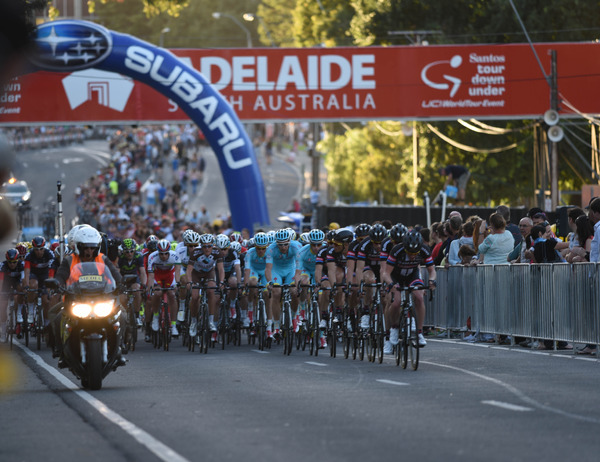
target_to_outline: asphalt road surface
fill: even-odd
[[[380,364],[331,356],[323,349],[317,358],[300,350],[284,357],[281,345],[261,353],[252,344],[211,350],[207,355],[187,351],[177,339],[169,352],[156,350],[142,342],[128,356],[129,364],[106,377],[101,391],[81,391],[71,373],[57,370],[47,347],[38,352],[15,346],[14,351],[3,351],[3,363],[11,359],[18,377],[10,393],[2,393],[0,405],[3,426],[0,456],[2,460],[92,461],[145,460],[257,461],[284,460],[290,462],[311,460],[334,461],[390,460],[449,461],[479,460],[486,461],[591,461],[598,460],[600,419],[599,366],[597,359],[577,357],[568,352],[541,352],[509,347],[430,339],[417,372],[398,368],[390,355]]]

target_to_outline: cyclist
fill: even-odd
[[[44,289],[44,281],[50,277],[53,277],[57,266],[54,253],[45,247],[46,242],[43,236],[35,236],[31,242],[33,249],[27,253],[25,258],[24,273],[24,289],[32,289],[27,295],[28,309],[28,323],[33,323],[34,317],[36,291],[39,289]],[[47,320],[49,300],[47,293],[44,290],[42,300],[42,306],[44,314],[44,318]]]
[[[299,247],[290,244],[290,233],[285,229],[280,229],[275,234],[275,242],[270,245],[267,249],[266,256],[265,276],[272,291],[271,316],[267,316],[267,337],[278,336],[280,331],[281,289],[279,286],[283,284],[294,284],[295,268],[296,257],[299,251]],[[290,288],[290,293],[292,297],[292,304],[297,298],[296,291]]]
[[[383,240],[387,237],[387,229],[381,224],[377,223],[370,228],[368,237],[362,240],[358,248],[355,273],[353,277],[353,284],[358,284],[361,282],[368,284],[373,284],[380,281],[380,269],[382,245]],[[373,298],[373,287],[367,287],[365,291],[365,301],[360,326],[363,329],[368,329],[369,325],[369,312],[370,308],[369,304]]]
[[[137,275],[136,282],[130,285],[130,290],[138,290],[146,287],[147,281],[147,276],[144,265],[143,256],[137,250],[137,245],[133,239],[127,238],[122,241],[121,248],[121,252],[119,256],[117,265],[122,276],[129,275]],[[133,307],[139,325],[141,325],[140,313],[141,303],[141,292],[134,292],[133,297]],[[120,297],[122,307],[127,306],[127,295],[123,293]]]
[[[176,252],[171,249],[171,244],[167,239],[163,239],[157,242],[157,250],[149,255],[148,260],[148,287],[167,288],[179,285],[180,277],[179,267],[181,262]],[[164,292],[157,290],[152,293],[151,300],[152,314],[152,330],[156,332],[159,330],[159,305]],[[179,335],[176,325],[177,303],[174,291],[167,291],[167,297],[171,322],[171,334],[175,336]]]
[[[217,273],[220,281],[224,281],[225,275],[223,265],[223,260],[218,249],[215,245],[215,237],[211,234],[206,233],[200,236],[200,247],[195,248],[189,260],[186,272],[186,276],[188,283],[198,284],[204,281],[208,289],[216,289],[217,285]],[[217,342],[217,330],[214,320],[217,313],[217,298],[214,290],[207,290],[207,297],[209,313],[209,328],[212,333],[212,340]],[[197,319],[199,308],[199,289],[193,287],[191,295],[190,308],[191,315],[190,336],[195,337],[197,333]]]
[[[227,301],[229,303],[231,320],[236,318],[236,303],[237,295],[238,277],[241,283],[242,274],[241,270],[239,253],[231,249],[232,240],[226,235],[222,234],[217,236],[217,246],[221,252],[221,257],[223,258],[224,278],[223,282],[228,286],[226,303]]]
[[[316,282],[315,277],[316,261],[317,255],[322,247],[325,236],[324,232],[319,229],[314,229],[307,233],[307,238],[310,244],[302,247],[296,259],[296,269],[295,280],[298,286],[311,284],[313,286]],[[300,298],[300,317],[294,314],[293,318],[294,328],[296,332],[299,328],[299,323],[305,319],[308,300],[308,296],[307,291],[302,291]]]
[[[11,291],[15,291],[19,292],[22,291],[22,280],[24,276],[24,264],[19,258],[19,252],[14,248],[10,248],[5,254],[5,261],[0,264],[0,290],[3,294],[0,298],[0,341],[4,344],[7,340],[7,308]],[[16,295],[14,306],[17,307],[17,322],[23,322],[20,306],[23,302],[23,295]]]
[[[329,252],[333,247],[333,243],[336,231],[334,230],[329,230],[326,235],[326,244],[318,251],[315,262],[315,281],[322,289],[331,289],[331,284],[328,273],[327,257]],[[325,329],[327,326],[328,315],[327,310],[329,295],[329,291],[325,290],[321,290],[319,296],[319,305],[321,313],[320,329]],[[327,348],[326,335],[320,335],[320,344],[321,348]]]
[[[333,241],[333,246],[329,248],[327,256],[327,263],[329,279],[332,280],[334,285],[343,286],[346,282],[346,273],[347,255],[350,242],[354,239],[353,232],[345,228],[336,229]],[[334,304],[337,316],[341,315],[342,310],[344,303],[345,294],[343,290],[336,291]]]
[[[253,237],[255,246],[246,251],[245,260],[244,280],[249,288],[248,313],[248,326],[244,321],[244,327],[248,327],[253,321],[253,311],[258,296],[256,287],[259,285],[266,285],[267,281],[265,276],[266,260],[266,251],[269,244],[269,239],[266,233],[260,232]],[[267,306],[267,313],[270,312],[269,304],[271,299],[266,298],[265,303]]]
[[[428,248],[423,242],[422,236],[417,230],[412,230],[404,236],[402,244],[395,245],[388,258],[383,272],[382,279],[385,283],[392,284],[395,292],[394,302],[389,307],[391,323],[390,334],[390,341],[393,345],[397,345],[399,336],[399,322],[401,298],[401,294],[397,287],[411,287],[424,285],[420,273],[420,264],[422,263],[426,266],[429,276],[429,287],[433,289],[436,285],[436,273],[433,259]],[[422,291],[413,291],[412,296],[414,301],[417,320],[416,324],[419,346],[423,348],[427,344],[422,332],[423,323],[425,316],[425,305]]]
[[[194,249],[200,245],[200,234],[192,229],[186,229],[182,235],[182,242],[178,243],[175,249],[181,261],[181,273],[180,277],[181,287],[179,293],[179,302],[180,300],[178,316],[178,322],[184,321],[185,313],[185,304],[188,280],[187,279],[187,268],[190,256],[193,254]]]

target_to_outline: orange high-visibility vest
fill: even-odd
[[[70,267],[70,275],[66,285],[70,285],[74,283],[79,281],[79,277],[81,276],[81,272],[79,268],[75,268],[77,264],[83,263],[78,255],[72,255],[72,259]],[[104,263],[102,254],[98,254],[93,261],[96,265],[99,275],[103,275],[106,267]]]

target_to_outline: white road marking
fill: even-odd
[[[305,361],[306,364],[318,366],[327,366],[327,364],[316,362],[309,361]]]
[[[493,400],[485,400],[480,402],[483,404],[486,404],[494,406],[513,411],[522,412],[531,411],[534,409],[526,407],[512,404]]]
[[[377,379],[376,381],[381,383],[393,385],[404,386],[408,386],[409,384],[404,382],[400,382],[384,379]]]
[[[188,462],[189,460],[185,458],[167,446],[145,431],[107,407],[104,403],[91,395],[87,392],[82,390],[73,382],[63,375],[56,369],[48,364],[38,355],[34,353],[26,347],[16,341],[13,343],[20,348],[40,366],[48,372],[68,389],[72,391],[78,396],[85,401],[107,419],[118,426],[153,453],[160,459],[166,462],[174,461],[181,462]]]
[[[483,380],[491,382],[505,389],[514,395],[519,399],[535,408],[576,420],[598,424],[600,423],[600,419],[598,418],[575,414],[545,405],[529,397],[515,387],[498,379],[465,369],[445,364],[436,363],[427,361],[421,361],[421,363],[453,370],[476,377]]]
[[[269,354],[269,352],[268,351],[264,351],[258,350],[254,349],[256,350],[250,350],[256,353],[263,354]]]

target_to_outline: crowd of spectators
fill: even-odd
[[[149,234],[153,234],[161,238],[176,240],[185,229],[192,227],[200,232],[222,232],[230,228],[230,216],[211,217],[205,205],[196,210],[190,205],[198,190],[198,185],[202,182],[206,163],[202,153],[205,142],[200,132],[189,125],[179,126],[142,127],[115,131],[108,140],[111,157],[111,165],[98,171],[76,189],[77,215],[81,223],[90,223],[110,239],[134,238],[137,242],[144,242]]]

